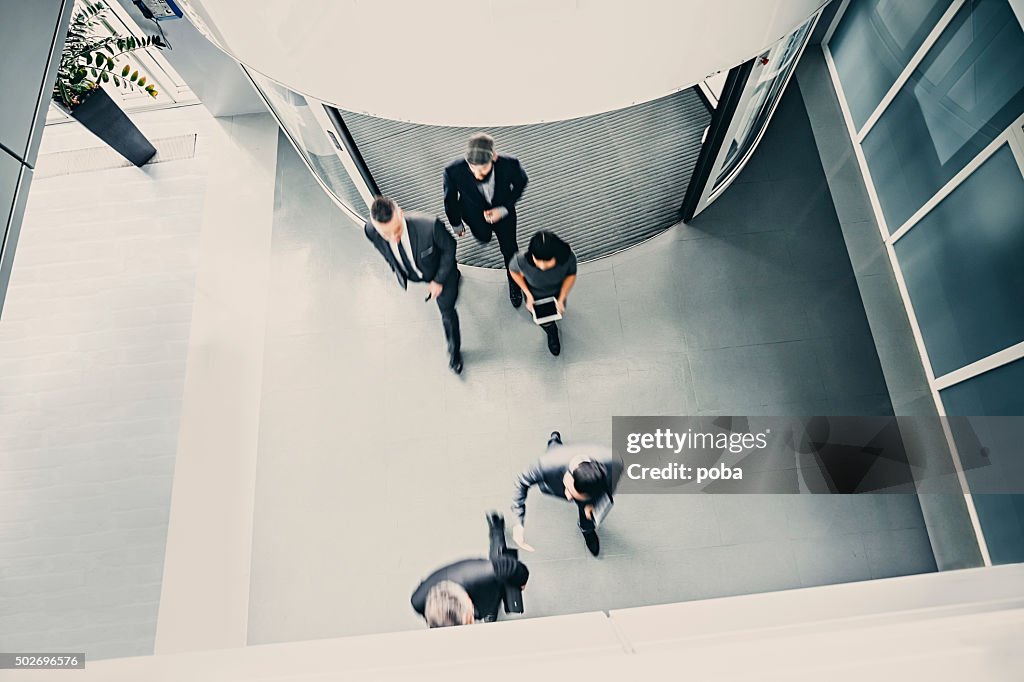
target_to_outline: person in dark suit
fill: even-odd
[[[579,526],[588,550],[595,556],[599,555],[600,545],[596,529],[602,513],[606,514],[613,502],[612,496],[623,471],[622,461],[607,446],[593,445],[563,445],[559,431],[551,432],[545,454],[516,477],[512,508],[518,522],[513,528],[513,539],[525,551],[535,551],[525,540],[526,498],[531,487],[537,486],[541,492],[577,504]]]
[[[459,319],[455,308],[461,278],[455,258],[456,243],[440,219],[421,213],[404,213],[393,200],[378,195],[371,206],[371,220],[363,226],[366,237],[380,253],[394,273],[400,286],[405,290],[409,281],[427,283],[428,298],[436,301],[441,314],[449,355],[449,365],[453,372],[460,374],[463,368]]]
[[[461,237],[464,233],[466,224],[475,238],[482,243],[489,243],[493,236],[497,237],[498,243],[506,269],[511,258],[519,249],[517,241],[517,215],[515,207],[527,186],[528,178],[519,161],[511,156],[500,155],[494,152],[494,138],[484,133],[477,133],[470,137],[465,157],[453,161],[444,169],[443,182],[445,212],[452,228]],[[523,299],[521,290],[509,276],[509,295],[512,305],[518,309]]]
[[[504,518],[492,511],[488,516],[490,543],[489,558],[469,559],[456,562],[435,571],[418,586],[411,598],[412,608],[425,618],[430,628],[472,624],[477,621],[491,622],[497,619],[500,607],[504,601],[506,611],[522,611],[521,596],[515,609],[508,602],[508,592],[519,593],[529,580],[529,569],[517,558],[515,550],[509,550],[505,543]]]

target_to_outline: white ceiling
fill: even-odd
[[[183,4],[202,29],[241,62],[302,93],[350,110],[393,119],[445,125],[494,126],[558,120],[607,111],[664,96],[745,61],[807,19],[826,0],[259,0],[186,0]]]

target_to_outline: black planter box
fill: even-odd
[[[143,135],[113,99],[102,89],[97,89],[86,100],[71,111],[71,116],[120,154],[135,165],[141,167],[156,154],[155,148]]]

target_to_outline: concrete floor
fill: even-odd
[[[755,157],[726,195],[688,226],[679,226],[632,250],[581,267],[563,328],[563,354],[554,359],[524,311],[510,308],[501,272],[466,269],[459,302],[466,368],[462,378],[448,373],[438,312],[418,288],[403,293],[358,228],[334,208],[283,138],[279,150],[257,472],[248,637],[251,644],[423,627],[407,605],[413,587],[440,564],[486,552],[485,509],[508,509],[513,475],[541,453],[548,433],[558,428],[567,441],[610,441],[613,414],[891,414],[889,401],[842,237],[799,96],[790,89]],[[525,596],[527,617],[624,607],[866,579],[936,570],[915,496],[623,496],[602,532],[602,557],[590,558],[576,530],[572,507],[533,493],[527,528],[536,553],[525,557],[533,574]]]
[[[158,601],[178,568],[208,580],[197,595],[226,593],[225,584],[249,594],[248,617],[230,628],[256,643],[423,627],[408,608],[408,596],[420,579],[442,563],[485,552],[484,510],[508,508],[512,475],[539,454],[551,428],[574,440],[608,440],[614,414],[886,414],[890,409],[848,259],[801,108],[790,91],[754,159],[725,197],[697,219],[635,249],[583,266],[564,326],[564,353],[557,360],[547,354],[542,333],[507,303],[501,272],[468,270],[460,301],[467,368],[461,379],[448,373],[436,307],[399,290],[356,227],[331,205],[284,139],[278,142],[275,206],[223,188],[223,168],[250,168],[249,123],[212,119],[197,106],[139,115],[140,127],[155,138],[198,132],[197,158],[150,166],[35,179],[0,331],[0,649],[85,652],[93,659],[153,653],[154,642],[207,628],[224,604],[192,603],[170,634],[161,635],[157,616],[182,600]],[[603,557],[591,559],[575,531],[572,507],[533,494],[530,499],[528,617],[761,591],[935,570],[916,498],[622,496],[603,531]],[[50,150],[96,146],[89,133],[69,124],[47,128],[43,146]],[[191,547],[167,544],[168,519],[182,515],[210,519]],[[266,304],[265,334],[224,333],[234,316]],[[170,501],[175,491],[198,482],[205,497]],[[265,238],[270,257],[252,245]],[[178,481],[184,468],[200,480]],[[224,646],[211,638],[195,648]]]

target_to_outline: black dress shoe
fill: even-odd
[[[514,308],[518,309],[521,305],[523,301],[523,294],[521,289],[516,285],[510,284],[509,293],[509,298],[511,303]]]
[[[598,536],[595,531],[584,531],[583,536],[588,549],[593,556],[599,556],[600,544]]]
[[[503,516],[494,511],[489,511],[486,516],[489,529],[498,529],[504,532],[505,524]]]
[[[450,361],[449,366],[452,371],[457,375],[461,374],[463,370],[463,361],[460,353],[450,356]]]

